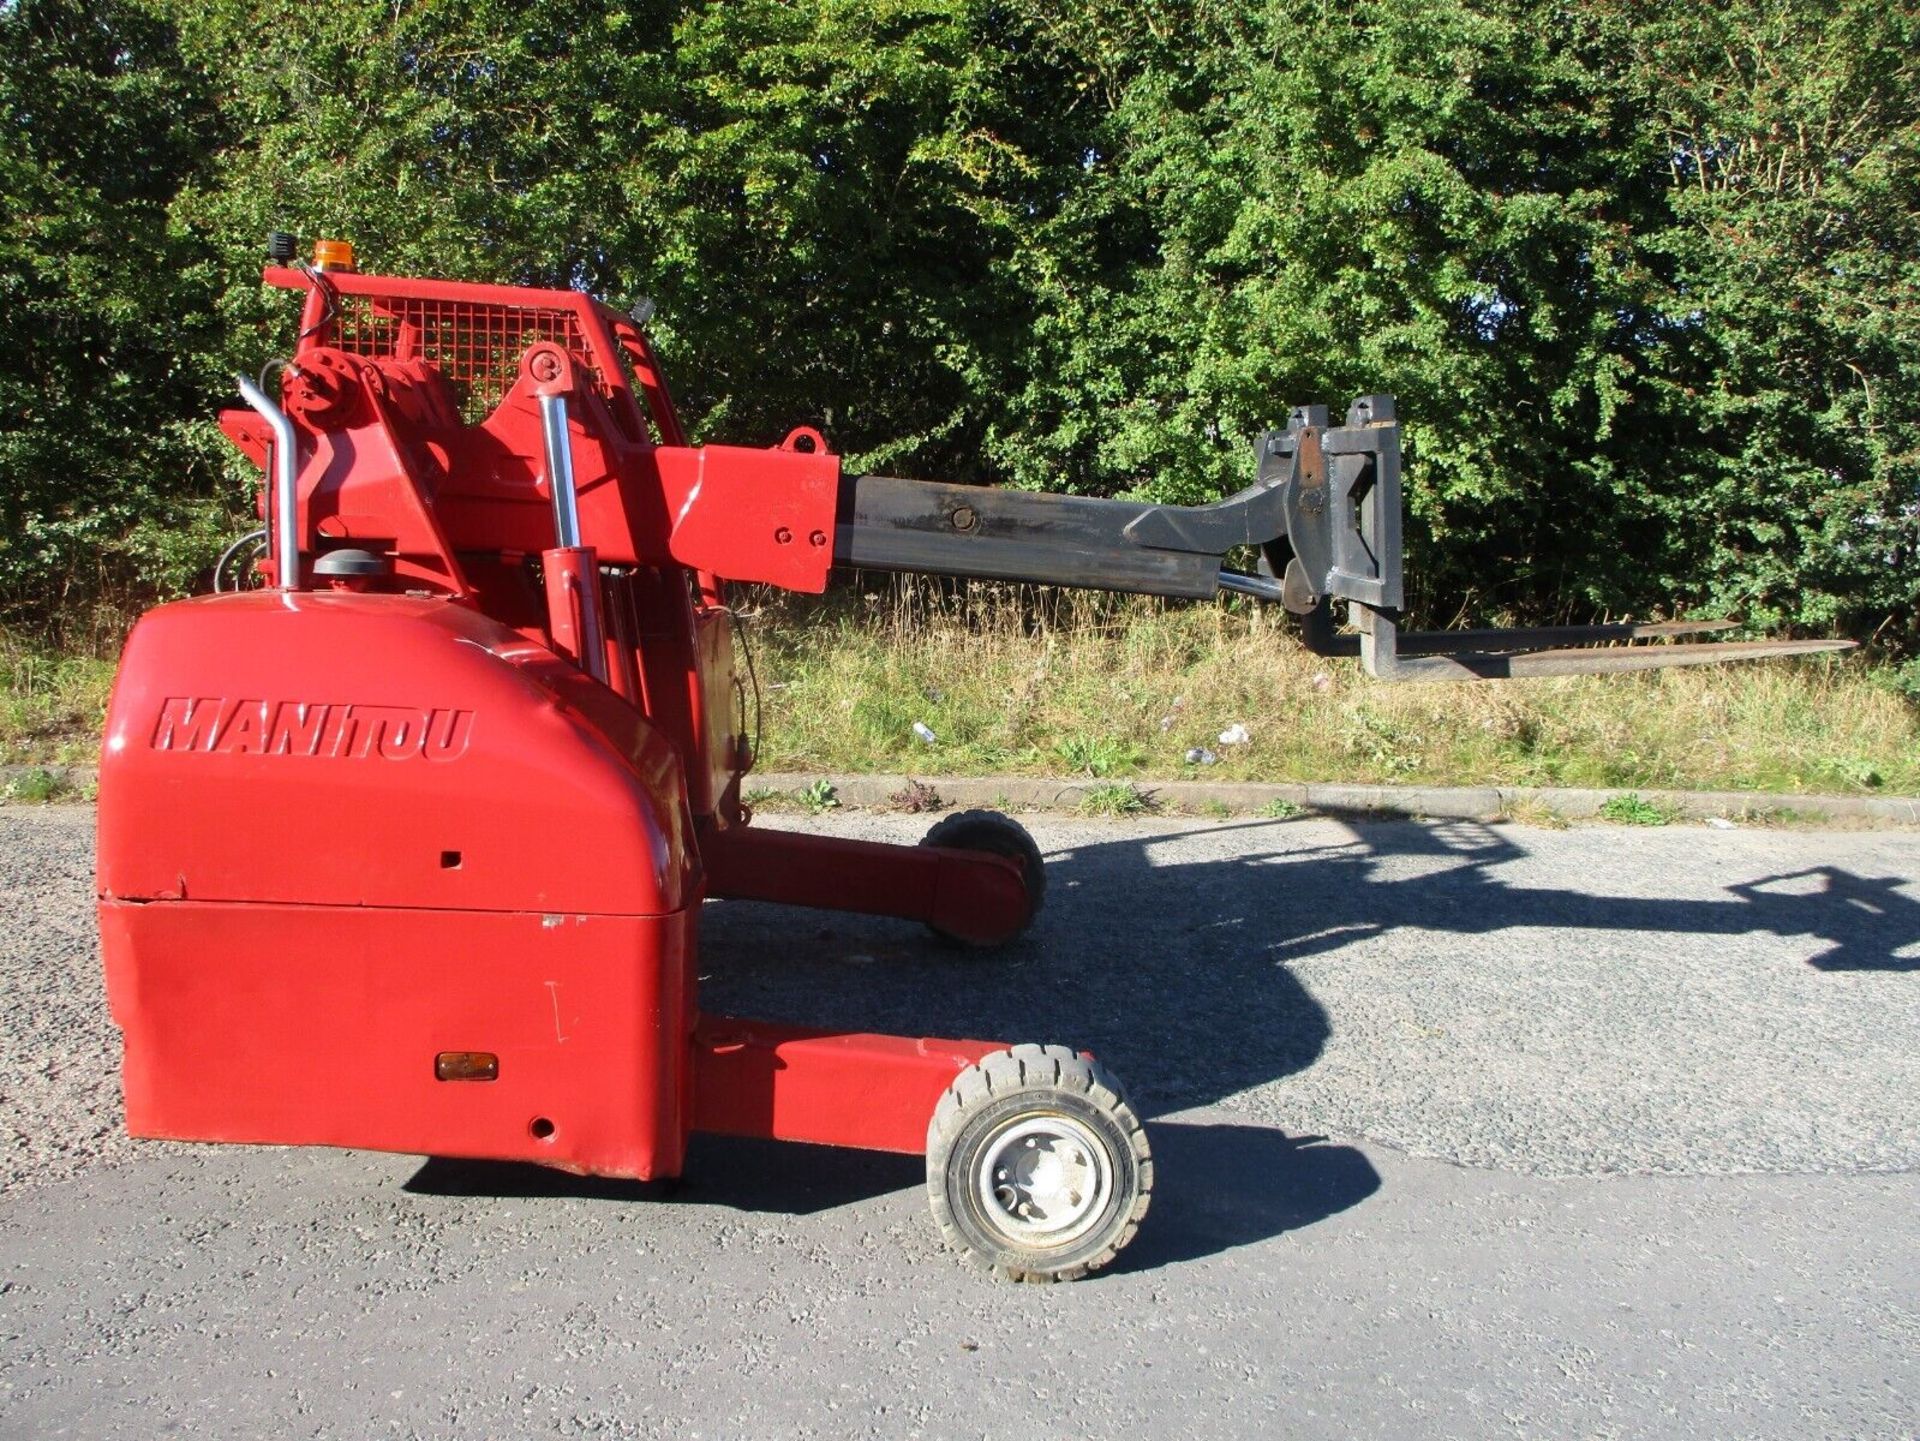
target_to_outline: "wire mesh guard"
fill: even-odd
[[[514,385],[524,351],[530,346],[545,341],[564,347],[582,360],[604,395],[610,387],[576,313],[566,308],[401,298],[342,295],[334,321],[334,343],[339,349],[364,357],[425,361],[437,367],[451,384],[463,418],[470,425],[484,420]]]

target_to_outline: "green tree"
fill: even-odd
[[[8,340],[0,349],[0,618],[54,626],[90,622],[101,593],[117,597],[135,576],[142,594],[190,582],[221,526],[206,456],[207,356],[218,348],[209,305],[217,267],[209,250],[170,221],[168,207],[184,180],[203,164],[218,135],[211,103],[191,70],[181,64],[169,28],[141,6],[109,0],[24,0],[0,8],[0,304]]]
[[[1407,430],[1414,595],[1429,620],[1705,607],[1918,644],[1920,37],[1911,11],[1844,0],[1684,7],[1670,0],[1384,0],[1358,9],[1311,0],[739,0],[731,4],[473,0],[268,8],[249,0],[62,0],[2,8],[0,285],[27,340],[0,359],[0,606],[46,619],[77,610],[82,593],[190,573],[243,473],[208,426],[235,367],[253,368],[286,348],[293,301],[258,285],[259,238],[269,227],[352,238],[374,269],[582,287],[661,303],[655,331],[697,435],[766,444],[797,423],[821,424],[854,468],[1193,502],[1245,482],[1252,436],[1296,402],[1393,391]]]
[[[994,428],[993,454],[1029,484],[1051,473],[1092,492],[1134,486],[1177,500],[1214,495],[1245,478],[1247,436],[1292,400],[1394,391],[1407,427],[1417,588],[1430,614],[1592,612],[1682,604],[1728,605],[1765,621],[1866,627],[1915,612],[1914,285],[1916,39],[1912,14],[1877,6],[1571,6],[1526,0],[1389,0],[1357,10],[1298,3],[1200,3],[1053,7],[1048,33],[1105,103],[1083,195],[1033,238],[1046,295],[1023,388]]]
[[[911,460],[945,474],[979,474],[978,443],[994,406],[979,354],[1015,348],[1025,328],[1024,293],[994,261],[1016,250],[1020,225],[1060,190],[1079,153],[1053,115],[1072,99],[1045,65],[995,42],[1003,11],[963,0],[928,3],[748,3],[708,6],[508,5],[490,0],[412,8],[360,2],[268,14],[232,0],[175,4],[187,54],[232,87],[224,105],[247,122],[176,211],[216,236],[234,271],[222,305],[229,330],[260,360],[284,333],[286,304],[262,297],[246,265],[268,227],[349,236],[380,269],[584,287],[621,300],[647,293],[660,305],[655,328],[699,433],[769,443],[798,422],[824,423],[862,465]]]
[[[1672,223],[1660,238],[1672,271],[1668,304],[1677,336],[1667,374],[1675,409],[1699,435],[1695,460],[1670,520],[1699,536],[1688,562],[1712,578],[1717,599],[1767,621],[1786,620],[1920,643],[1920,17],[1910,7],[1851,4],[1802,7],[1750,3],[1674,10],[1638,31],[1635,74],[1654,128],[1666,141]]]

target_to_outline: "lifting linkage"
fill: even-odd
[[[405,316],[408,295],[493,293],[517,302],[578,307],[585,347],[541,339],[519,357],[527,399],[537,405],[553,540],[539,549],[555,646],[600,681],[608,680],[595,567],[671,559],[700,573],[812,591],[824,589],[829,566],[1031,582],[1201,600],[1225,591],[1277,602],[1299,618],[1303,643],[1321,655],[1357,657],[1372,676],[1390,681],[1499,679],[1652,669],[1848,649],[1851,641],[1819,639],[1671,643],[1679,637],[1732,630],[1732,620],[1704,620],[1424,632],[1402,630],[1401,443],[1394,399],[1380,394],[1358,397],[1337,426],[1323,405],[1296,406],[1284,427],[1257,437],[1255,482],[1217,503],[1181,506],[843,473],[819,434],[803,426],[773,450],[686,444],[640,330],[619,316],[620,344],[644,363],[646,410],[662,444],[621,464],[621,491],[652,491],[648,499],[587,511],[582,495],[600,473],[574,475],[574,435],[597,457],[622,451],[595,421],[603,377],[616,367],[592,317],[610,314],[582,296],[353,276],[352,285]],[[311,287],[302,359],[332,338],[325,325],[333,295],[315,272],[268,272],[273,283]],[[1257,572],[1226,567],[1235,550],[1258,554]],[[275,503],[276,529],[290,524],[293,507]],[[667,522],[636,533],[643,513]],[[447,553],[441,569],[457,576],[459,561]],[[1337,628],[1339,604],[1353,628]]]
[[[1371,676],[1392,681],[1493,679],[1618,672],[1847,649],[1853,642],[1821,639],[1643,645],[1624,644],[1732,629],[1736,622],[1724,620],[1423,632],[1400,630],[1403,603],[1399,432],[1392,396],[1369,394],[1353,401],[1342,425],[1332,426],[1325,406],[1298,406],[1283,429],[1260,435],[1255,483],[1220,502],[1192,507],[991,489],[869,476],[849,478],[843,486],[833,558],[849,566],[1090,587],[1198,600],[1226,590],[1276,601],[1300,618],[1303,642],[1322,656],[1357,656]],[[1262,574],[1227,570],[1224,557],[1242,547],[1260,552]],[[1334,624],[1333,603],[1345,602],[1358,634],[1342,634]]]

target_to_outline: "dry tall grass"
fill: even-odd
[[[106,702],[114,671],[113,662],[90,655],[57,655],[16,643],[0,631],[0,764],[41,763],[90,764],[96,755]]]
[[[1901,695],[1894,672],[1853,659],[1824,657],[1644,674],[1477,684],[1387,685],[1368,680],[1353,661],[1319,659],[1297,644],[1283,612],[1247,603],[1171,604],[1056,589],[867,578],[866,587],[815,601],[770,591],[742,597],[764,705],[763,769],[1232,778],[1920,793],[1920,706]],[[108,659],[47,655],[0,637],[0,764],[91,761],[113,668]],[[1250,734],[1246,745],[1222,745],[1219,734],[1238,723]],[[1218,757],[1211,766],[1186,763],[1196,747]],[[913,732],[918,721],[938,737],[928,745]]]
[[[865,591],[815,602],[768,594],[749,603],[765,707],[765,768],[1175,776],[1264,779],[1587,785],[1802,791],[1920,791],[1920,708],[1897,692],[1889,673],[1852,658],[1813,658],[1627,675],[1472,684],[1389,685],[1369,680],[1354,661],[1319,659],[1299,645],[1278,609],[1234,602],[1187,605],[983,583],[949,585],[871,577]],[[1219,734],[1239,723],[1252,737],[1245,745],[1221,745]],[[1192,766],[1184,757],[1198,747],[1217,755],[1214,765]],[[916,720],[936,733],[934,745],[915,737]]]

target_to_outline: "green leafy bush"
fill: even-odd
[[[1869,3],[1571,6],[1528,0],[1390,0],[1364,7],[1184,0],[1117,6],[1085,0],[755,0],[670,7],[546,0],[407,7],[367,0],[269,10],[208,0],[23,0],[0,9],[0,279],[10,343],[0,350],[0,622],[66,635],[199,579],[215,537],[245,506],[244,473],[209,427],[232,382],[288,347],[294,300],[257,284],[259,239],[269,227],[353,237],[371,268],[559,284],[661,303],[656,335],[698,435],[755,444],[815,422],[859,470],[1204,501],[1248,479],[1251,437],[1297,402],[1393,391],[1406,425],[1412,598],[1429,619],[1573,616],[1711,606],[1773,625],[1844,629],[1910,651],[1920,640],[1920,12]]]

